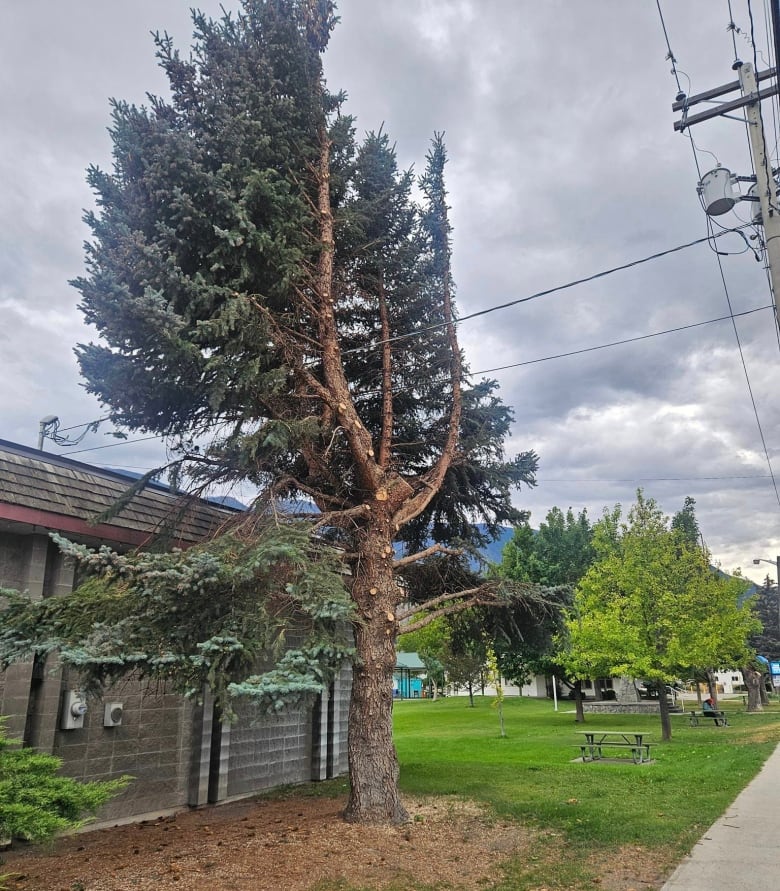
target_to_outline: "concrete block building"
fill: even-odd
[[[98,814],[99,823],[140,818],[190,805],[196,806],[249,795],[281,785],[329,778],[347,773],[346,736],[351,673],[345,665],[328,691],[308,706],[267,717],[248,705],[241,706],[237,723],[221,722],[207,693],[200,705],[160,688],[148,689],[132,679],[119,683],[100,700],[83,700],[75,671],[38,657],[31,662],[16,664],[0,676],[0,708],[9,736],[63,759],[63,773],[84,780],[103,780],[130,774],[134,782]],[[51,531],[91,546],[108,545],[120,551],[143,546],[163,530],[172,546],[187,547],[210,535],[235,514],[217,504],[176,495],[160,484],[148,484],[114,519],[93,523],[130,485],[126,476],[0,439],[0,586],[25,591],[35,600],[72,591],[77,571],[50,538]]]

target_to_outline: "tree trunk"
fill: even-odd
[[[752,713],[759,712],[763,710],[760,698],[761,672],[750,666],[745,666],[742,671],[748,693],[747,712]]]
[[[583,701],[582,680],[576,680],[573,685],[575,706],[575,723],[585,723],[585,718]]]
[[[351,788],[345,816],[348,821],[367,823],[401,823],[409,818],[401,802],[398,788],[399,766],[393,741],[392,718],[393,673],[396,662],[396,629],[395,612],[400,594],[395,582],[392,563],[393,555],[389,528],[382,529],[373,524],[358,532],[360,559],[353,563],[352,594],[359,614],[354,629],[356,652],[350,708],[348,748]]]
[[[470,678],[467,685],[469,700],[469,706],[474,709],[474,700],[473,687],[473,683]]]
[[[707,671],[707,679],[709,695],[717,705],[718,699],[718,693],[715,672],[711,669]]]
[[[770,701],[768,692],[766,688],[766,682],[767,674],[762,672],[760,681],[759,688],[760,701],[762,706],[768,706]]]
[[[666,684],[663,682],[657,682],[656,686],[658,691],[662,734],[662,741],[671,741],[672,735],[669,705],[666,690]]]

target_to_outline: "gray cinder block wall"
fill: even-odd
[[[202,706],[160,689],[146,690],[132,680],[123,681],[99,699],[89,699],[82,729],[61,730],[62,704],[66,693],[79,689],[78,675],[60,667],[55,657],[44,663],[39,661],[15,665],[0,676],[0,713],[6,716],[9,735],[63,760],[63,773],[84,780],[105,780],[127,774],[135,778],[126,790],[102,808],[97,824],[142,817],[152,813],[248,795],[278,786],[343,775],[347,770],[347,727],[351,674],[349,666],[342,667],[329,691],[318,702],[274,716],[260,716],[249,706],[240,707],[237,724],[215,723],[212,700],[207,696]],[[18,534],[0,531],[0,586],[26,590],[34,600],[73,590],[74,566],[63,558],[47,534]],[[104,727],[105,702],[119,702],[124,707],[120,726]]]

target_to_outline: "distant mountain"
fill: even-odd
[[[508,542],[512,539],[514,531],[513,527],[501,527],[498,538],[494,541],[490,542],[486,547],[481,550],[482,556],[491,563],[501,563],[503,549]],[[484,524],[478,524],[477,527],[483,534],[486,534],[486,528]]]
[[[514,531],[513,527],[501,527],[498,536],[495,540],[488,543],[485,547],[480,550],[481,555],[484,560],[490,563],[501,563],[503,549],[508,542],[512,539]],[[396,556],[401,557],[404,553],[404,546],[401,542],[396,542],[394,547]],[[487,525],[478,523],[476,527],[482,534],[487,535]],[[479,570],[483,568],[477,560],[470,561],[472,569]],[[427,546],[431,545],[433,541],[428,541]]]
[[[218,505],[224,507],[238,511],[243,511],[247,510],[247,506],[237,499],[232,496],[226,495],[210,495],[205,497],[205,500]]]

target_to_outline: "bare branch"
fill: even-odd
[[[406,609],[398,611],[396,615],[399,622],[414,615],[453,601],[475,596],[478,593],[486,593],[496,587],[497,582],[488,582],[484,584],[458,592],[447,592],[432,598],[422,603],[412,605]]]
[[[459,556],[463,554],[463,549],[450,548],[438,543],[427,548],[412,555],[407,556],[394,561],[394,568],[398,568],[410,565],[435,554],[439,553],[451,556]]]
[[[344,528],[353,525],[356,518],[365,517],[371,510],[369,505],[363,504],[343,510],[333,511],[322,515],[312,528],[313,533],[326,526]]]
[[[361,422],[349,389],[342,360],[334,309],[333,260],[335,250],[334,225],[330,194],[330,153],[331,143],[323,124],[320,129],[320,155],[319,164],[313,168],[317,178],[318,197],[319,237],[321,248],[319,252],[316,276],[316,291],[318,302],[318,338],[320,343],[322,366],[328,394],[327,402],[338,414],[339,423],[344,429],[357,472],[364,487],[373,493],[379,485],[381,478],[373,449],[371,435]]]
[[[400,628],[399,633],[408,633],[425,627],[437,618],[457,613],[474,606],[498,607],[525,606],[534,606],[545,612],[553,611],[561,608],[560,601],[555,597],[562,589],[554,588],[545,588],[537,585],[522,583],[511,583],[502,580],[490,582],[455,593],[450,592],[440,595],[420,604],[415,604],[406,609],[397,611],[396,616],[399,624],[416,617]]]
[[[434,611],[421,617],[415,621],[411,622],[399,629],[399,633],[404,634],[413,632],[425,627],[438,618],[458,613],[476,605],[492,605],[488,603],[483,603],[477,597],[466,600],[453,603]]]
[[[293,488],[309,496],[316,500],[332,505],[336,510],[340,510],[344,508],[344,503],[342,499],[324,494],[319,490],[306,485],[292,475],[288,475],[279,479],[269,488],[272,495],[282,495],[291,488]]]

